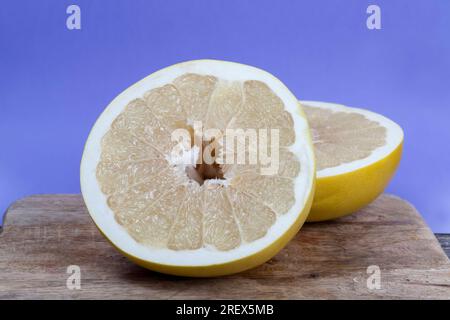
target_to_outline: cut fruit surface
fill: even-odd
[[[239,272],[267,261],[292,238],[306,219],[312,201],[315,177],[315,161],[307,122],[297,100],[281,82],[266,72],[256,68],[235,63],[209,60],[199,60],[178,64],[158,71],[130,87],[113,100],[96,122],[87,140],[81,166],[81,189],[89,212],[99,229],[121,252],[140,265],[160,272],[191,276],[212,276]],[[189,143],[182,143],[173,135],[178,132],[188,133]],[[251,144],[253,137],[257,143]]]
[[[316,191],[311,211],[307,221],[321,221],[335,218],[355,212],[368,204],[381,194],[394,174],[401,157],[403,141],[403,131],[397,124],[383,116],[363,109],[347,107],[342,105],[315,101],[300,101],[309,122],[312,134],[315,151],[317,170]]]

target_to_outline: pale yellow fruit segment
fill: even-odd
[[[292,117],[288,112],[284,110],[284,105],[280,98],[274,94],[266,84],[258,81],[246,81],[243,85],[244,98],[241,115],[236,120],[234,127],[246,129],[246,128],[267,129],[278,129],[280,137],[280,146],[286,146],[291,145],[295,140],[295,132],[293,129],[294,126]]]
[[[205,124],[207,128],[213,128],[224,129],[230,127],[242,111],[243,95],[241,83],[235,82],[219,82],[213,92],[210,99],[209,106],[205,119]]]
[[[217,78],[210,76],[203,76],[195,74],[186,74],[175,79],[174,83],[180,94],[182,101],[181,103],[185,114],[189,116],[191,120],[203,121],[207,112],[209,107],[209,103],[217,82]]]
[[[196,188],[194,189],[188,190],[188,193],[181,204],[172,228],[168,243],[168,248],[175,250],[198,249],[203,245],[203,208],[204,194],[202,188]],[[173,199],[174,201],[179,199]]]
[[[233,211],[233,207],[227,195],[225,187],[218,185],[212,185],[205,188],[203,214],[203,227],[204,241],[206,244],[210,244],[221,250],[229,250],[238,246],[241,242],[241,237],[237,222]]]
[[[272,209],[265,205],[258,199],[254,197],[238,191],[231,187],[228,191],[231,202],[234,203],[234,214],[241,228],[244,241],[249,242],[256,240],[264,236],[269,228],[276,221],[276,214]]]

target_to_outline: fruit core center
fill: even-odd
[[[202,140],[202,146],[199,153],[199,157],[196,165],[186,167],[186,173],[189,178],[195,181],[200,185],[202,185],[208,180],[225,180],[224,173],[222,169],[222,165],[216,162],[216,154],[215,150],[216,146],[214,140],[210,141],[206,141]]]

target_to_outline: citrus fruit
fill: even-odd
[[[88,210],[97,227],[116,248],[135,263],[153,270],[174,275],[206,277],[229,274],[252,268],[270,259],[296,234],[307,217],[312,202],[315,178],[315,162],[308,124],[296,98],[278,79],[266,72],[250,66],[229,62],[209,60],[197,60],[173,65],[152,74],[128,88],[111,102],[97,120],[90,133],[85,146],[80,169],[81,190]],[[244,159],[251,158],[256,148],[259,161],[236,161],[242,154]],[[229,143],[244,136],[244,144]],[[251,147],[250,140],[257,136],[258,144]],[[265,158],[261,156],[264,148],[270,149]],[[182,133],[187,133],[189,141],[182,141]]]
[[[400,126],[383,116],[367,110],[349,107],[337,104],[313,101],[300,101],[310,124],[315,151],[317,170],[316,190],[312,208],[307,221],[320,221],[340,217],[355,212],[370,203],[383,191],[394,174],[401,158],[403,141],[403,132]]]

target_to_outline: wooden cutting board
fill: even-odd
[[[97,298],[128,299],[287,299],[414,298],[450,298],[450,263],[433,234],[413,207],[399,198],[391,195],[382,195],[372,204],[357,214],[330,222],[305,225],[293,241],[274,258],[260,267],[236,275],[219,278],[196,279],[167,276],[146,270],[135,265],[119,254],[103,238],[90,219],[80,195],[37,195],[17,201],[8,210],[3,232],[0,236],[0,298],[7,299]],[[66,269],[71,265],[79,265],[81,277],[80,289],[68,289],[66,283],[69,276]],[[380,270],[380,290],[367,285],[367,279],[373,274],[367,273],[368,266],[378,266]]]

